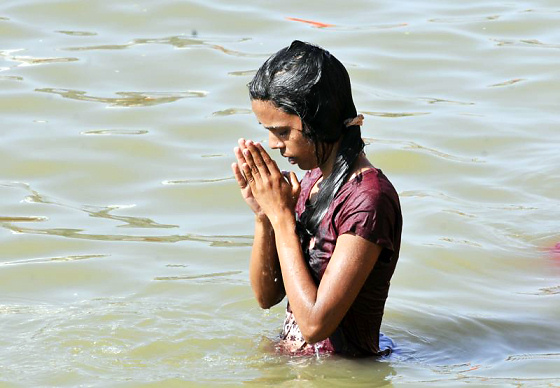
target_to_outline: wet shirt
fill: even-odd
[[[310,244],[302,247],[312,275],[318,286],[332,256],[338,236],[349,233],[359,236],[382,247],[382,251],[374,267],[361,290],[337,329],[327,340],[317,345],[322,348],[333,348],[335,352],[357,356],[377,355],[385,353],[379,346],[380,327],[391,278],[398,260],[401,240],[402,220],[399,198],[394,188],[381,170],[373,168],[365,171],[343,185],[335,197]],[[313,187],[322,175],[318,168],[307,172],[301,183],[301,190],[296,209],[296,215],[299,220],[309,203],[309,195]],[[284,327],[282,337],[287,340],[297,337],[298,329],[288,304],[286,323]]]

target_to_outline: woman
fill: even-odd
[[[266,309],[278,303],[287,295],[289,301],[279,348],[291,353],[306,354],[321,352],[334,352],[352,356],[386,355],[391,349],[381,349],[379,345],[381,320],[391,278],[399,255],[402,221],[398,195],[386,177],[368,161],[363,150],[360,128],[363,116],[357,114],[352,98],[349,76],[343,65],[328,52],[316,46],[295,40],[290,46],[279,51],[264,63],[248,86],[253,110],[258,120],[269,132],[269,148],[276,149],[291,163],[308,172],[300,183],[292,171],[286,177],[260,144],[242,138],[234,151],[238,162],[231,165],[243,197],[256,216],[255,234],[250,263],[250,282],[259,305]]]

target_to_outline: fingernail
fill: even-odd
[[[252,140],[248,140],[247,139],[246,144],[250,145],[254,143],[253,142]]]

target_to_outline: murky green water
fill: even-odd
[[[560,240],[560,4],[555,0],[509,2],[489,1],[388,1],[310,2],[146,1],[11,0],[0,3],[0,197],[0,381],[9,386],[197,386],[201,385],[368,386],[560,386],[560,253],[551,250]],[[398,343],[401,353],[382,361],[323,358],[291,358],[274,355],[268,348],[281,326],[284,305],[262,312],[253,300],[248,281],[248,256],[253,233],[251,212],[244,206],[230,172],[231,150],[239,136],[265,141],[266,135],[251,114],[245,85],[266,57],[296,38],[322,44],[345,63],[352,77],[356,106],[367,117],[363,129],[369,158],[389,176],[400,193],[405,220],[402,253],[387,304],[383,330]],[[288,17],[332,24],[323,29]]]

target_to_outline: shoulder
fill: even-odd
[[[341,210],[352,211],[362,211],[375,210],[380,206],[392,204],[398,204],[399,201],[397,192],[389,180],[380,169],[373,167],[358,174],[344,185],[337,196],[336,200],[341,206]]]
[[[364,172],[345,184],[340,196],[336,198],[337,204],[333,220],[333,226],[338,236],[348,233],[359,236],[393,252],[398,252],[400,243],[400,233],[402,226],[402,217],[398,194],[391,183],[381,170],[373,168]],[[394,254],[390,253],[389,258]]]

